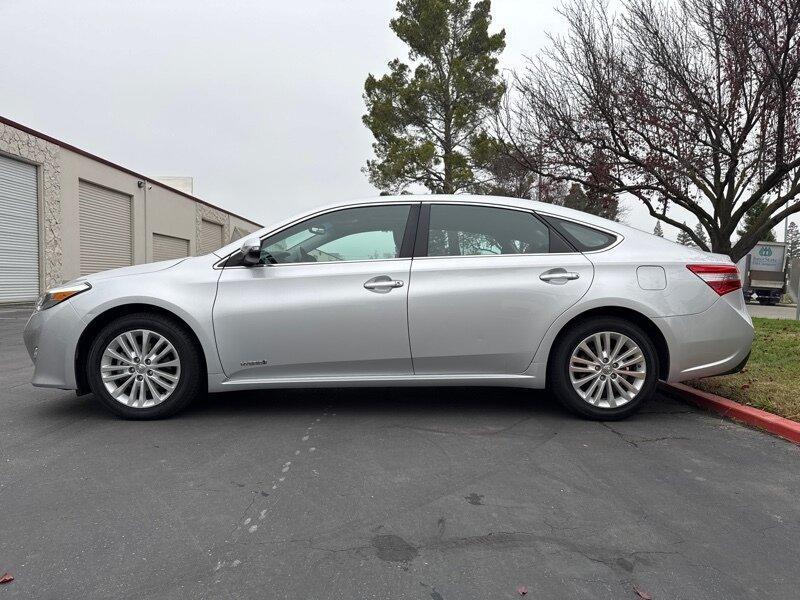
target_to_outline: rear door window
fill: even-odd
[[[430,218],[427,243],[427,256],[462,256],[548,253],[550,246],[550,232],[546,224],[531,213],[507,209],[481,206],[435,204],[430,206]]]

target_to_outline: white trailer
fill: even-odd
[[[786,244],[782,242],[759,242],[739,263],[739,268],[742,275],[745,297],[755,296],[759,303],[773,305],[778,303],[786,290],[785,272],[786,264]]]

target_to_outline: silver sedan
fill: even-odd
[[[40,298],[23,335],[35,367],[32,385],[90,392],[111,411],[125,418],[148,419],[174,414],[203,392],[292,387],[433,385],[546,387],[570,410],[589,419],[620,419],[632,414],[653,394],[659,379],[673,382],[736,371],[747,361],[754,331],[744,303],[738,271],[728,257],[682,246],[620,224],[558,206],[508,198],[468,196],[403,196],[326,207],[277,224],[208,255],[117,269],[84,277],[48,291]]]

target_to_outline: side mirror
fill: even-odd
[[[243,262],[245,266],[253,266],[260,263],[261,243],[258,238],[247,238],[244,242],[240,250],[243,256]]]

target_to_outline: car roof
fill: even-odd
[[[405,194],[389,196],[376,196],[322,205],[274,223],[246,237],[260,237],[294,223],[318,214],[341,208],[371,205],[424,202],[425,203],[444,203],[473,204],[532,210],[538,213],[560,217],[609,231],[622,238],[632,238],[641,240],[661,247],[662,251],[670,250],[684,253],[687,249],[672,242],[620,223],[580,211],[553,204],[522,198],[482,195],[454,194]],[[236,240],[214,252],[219,257],[225,257],[241,248],[242,240]]]
[[[526,209],[549,215],[560,216],[612,231],[621,235],[625,235],[625,230],[632,229],[622,224],[587,213],[554,204],[537,201],[525,198],[485,195],[459,194],[407,194],[401,195],[371,197],[353,201],[345,204],[339,204],[315,210],[310,214],[349,204],[377,204],[414,202],[439,203],[477,204]]]

